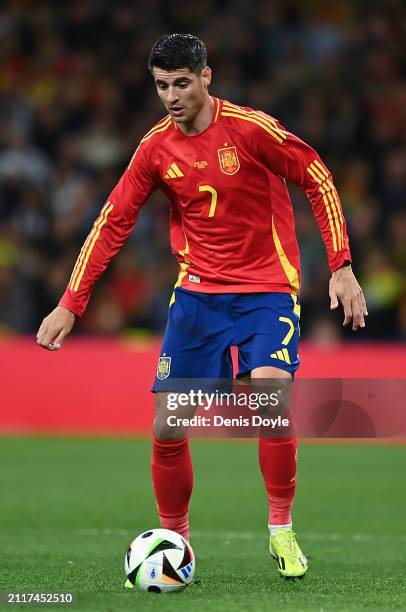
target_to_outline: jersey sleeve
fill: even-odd
[[[285,130],[275,119],[264,114],[264,124],[268,129],[256,129],[256,141],[258,153],[262,161],[272,172],[301,186],[312,206],[313,212],[321,232],[327,253],[330,268],[332,272],[339,268],[347,261],[352,262],[351,257],[345,219],[339,197],[333,182],[331,173],[321,160],[315,150],[299,138]]]
[[[135,224],[141,207],[157,186],[157,181],[145,150],[146,146],[141,144],[134,153],[129,165],[108,198],[102,209],[81,249],[68,284],[59,304],[79,316],[83,314],[89,301],[94,284],[104,271],[111,260],[123,246]]]

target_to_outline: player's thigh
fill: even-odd
[[[270,405],[265,409],[260,412],[265,416],[270,416],[276,414],[284,415],[289,410],[291,385],[293,380],[292,374],[285,370],[272,366],[262,366],[252,369],[250,379],[250,384],[253,391],[262,391],[266,388],[268,395],[272,395],[276,394],[278,401],[277,405]]]
[[[167,326],[161,349],[153,391],[176,390],[176,381],[187,379],[228,378],[232,376],[232,364],[230,348],[232,333],[232,325],[224,314],[224,309],[216,307],[222,296],[204,294],[177,289],[175,293],[175,300],[169,310]],[[175,387],[171,384],[175,380]]]
[[[263,293],[245,297],[241,304],[239,356],[239,372],[238,377],[246,378],[250,376],[249,384],[253,387],[260,388],[270,394],[277,393],[279,399],[277,408],[269,406],[268,411],[283,414],[288,410],[289,406],[290,389],[294,374],[299,365],[298,351],[299,331],[299,307],[296,298],[287,293]]]
[[[286,293],[266,293],[247,296],[242,304],[238,346],[239,352],[239,376],[243,376],[249,373],[256,372],[253,378],[266,378],[266,372],[270,378],[291,378],[299,367],[298,346],[300,332],[299,327],[299,307],[297,303],[297,299]],[[284,373],[279,376],[278,372]]]

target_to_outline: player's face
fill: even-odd
[[[189,68],[183,68],[172,71],[167,71],[154,67],[153,74],[158,94],[162,102],[176,123],[189,123],[193,121],[203,106],[207,97],[208,93],[207,89],[211,79],[211,70],[207,67],[199,74],[191,72]]]

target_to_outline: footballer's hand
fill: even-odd
[[[75,314],[63,307],[58,306],[45,318],[44,318],[36,336],[38,344],[45,349],[53,351],[60,349],[65,338],[70,333],[75,321]]]
[[[344,266],[333,272],[329,283],[330,309],[337,309],[339,301],[343,305],[344,313],[344,320],[343,325],[348,326],[352,321],[352,330],[355,331],[365,327],[365,318],[368,314],[365,298],[362,290],[357,281],[350,265]]]

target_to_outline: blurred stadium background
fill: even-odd
[[[81,246],[98,212],[129,160],[142,135],[164,114],[145,64],[153,41],[167,31],[192,31],[206,41],[214,74],[212,94],[263,110],[279,118],[284,125],[315,147],[333,172],[347,219],[356,274],[365,290],[369,311],[367,327],[356,334],[342,328],[342,312],[329,312],[327,257],[309,204],[300,190],[291,187],[302,257],[302,376],[398,376],[404,371],[405,353],[399,350],[406,335],[406,165],[405,124],[406,94],[404,42],[406,31],[406,9],[400,0],[366,2],[274,1],[203,0],[197,3],[142,0],[110,3],[105,0],[82,0],[66,3],[15,0],[2,2],[0,10],[0,338],[2,405],[0,429],[33,428],[40,410],[47,411],[41,426],[48,422],[55,404],[49,399],[62,388],[67,369],[75,376],[74,383],[64,390],[64,398],[81,411],[93,404],[110,411],[117,383],[126,371],[127,390],[121,399],[134,425],[133,396],[144,405],[153,406],[149,390],[167,314],[168,302],[178,272],[168,241],[168,206],[164,196],[157,192],[144,207],[133,235],[97,285],[85,316],[76,325],[61,355],[50,355],[36,348],[34,335],[43,317],[54,308],[63,292]],[[106,373],[102,384],[95,368]],[[358,347],[356,353],[347,353],[354,342]],[[366,341],[383,343],[373,349]],[[25,385],[18,384],[23,368]],[[347,342],[344,360],[341,341]],[[79,376],[80,367],[91,376]]]
[[[214,74],[212,94],[265,110],[317,149],[334,175],[347,218],[355,271],[365,291],[370,312],[366,329],[356,334],[342,328],[342,313],[329,312],[327,259],[309,204],[298,190],[292,189],[303,264],[301,376],[404,377],[406,354],[406,224],[405,67],[406,9],[402,0],[341,1],[307,0],[202,0],[198,2],[145,0],[73,0],[69,2],[2,0],[0,12],[0,432],[11,436],[0,444],[2,500],[0,546],[3,553],[0,591],[78,592],[78,610],[134,609],[133,599],[122,591],[121,558],[130,539],[156,522],[149,476],[149,442],[107,439],[113,435],[144,434],[151,428],[153,399],[149,391],[177,269],[168,243],[168,205],[159,192],[143,209],[135,233],[98,284],[85,317],[77,323],[63,350],[53,354],[37,348],[34,335],[41,321],[57,303],[93,221],[145,132],[164,115],[145,64],[153,41],[167,31],[191,31],[206,41]],[[174,602],[165,602],[165,610],[191,610],[198,595],[200,608],[231,610],[316,610],[405,609],[403,492],[401,485],[406,463],[402,447],[304,445],[301,450],[296,525],[306,550],[312,555],[312,569],[307,580],[292,586],[270,575],[264,546],[265,501],[253,444],[197,441],[193,449],[199,483],[192,501],[192,541],[198,553],[198,574],[203,581]],[[101,440],[51,438],[52,434],[105,435]],[[13,434],[51,433],[49,438],[15,438]],[[142,609],[162,609],[162,603],[144,599]],[[222,512],[212,500],[221,500]]]
[[[145,64],[152,42],[165,31],[190,31],[205,39],[214,73],[212,94],[263,110],[279,118],[284,125],[315,147],[332,170],[347,216],[355,270],[366,293],[370,313],[367,328],[355,338],[399,341],[406,336],[405,266],[406,262],[406,175],[405,120],[406,96],[404,44],[406,13],[401,0],[363,2],[275,1],[202,0],[198,3],[143,0],[111,3],[105,0],[83,0],[68,2],[4,0],[0,9],[0,327],[5,333],[32,334],[61,296],[80,248],[100,208],[122,172],[143,134],[164,114]],[[168,245],[168,206],[160,192],[146,205],[132,238],[99,283],[85,318],[77,323],[74,334],[114,335],[139,328],[154,336],[162,333],[165,325],[168,301],[177,273]],[[326,256],[308,203],[300,192],[292,190],[303,266],[302,338],[328,342],[343,334],[339,323],[328,311],[328,270]]]

